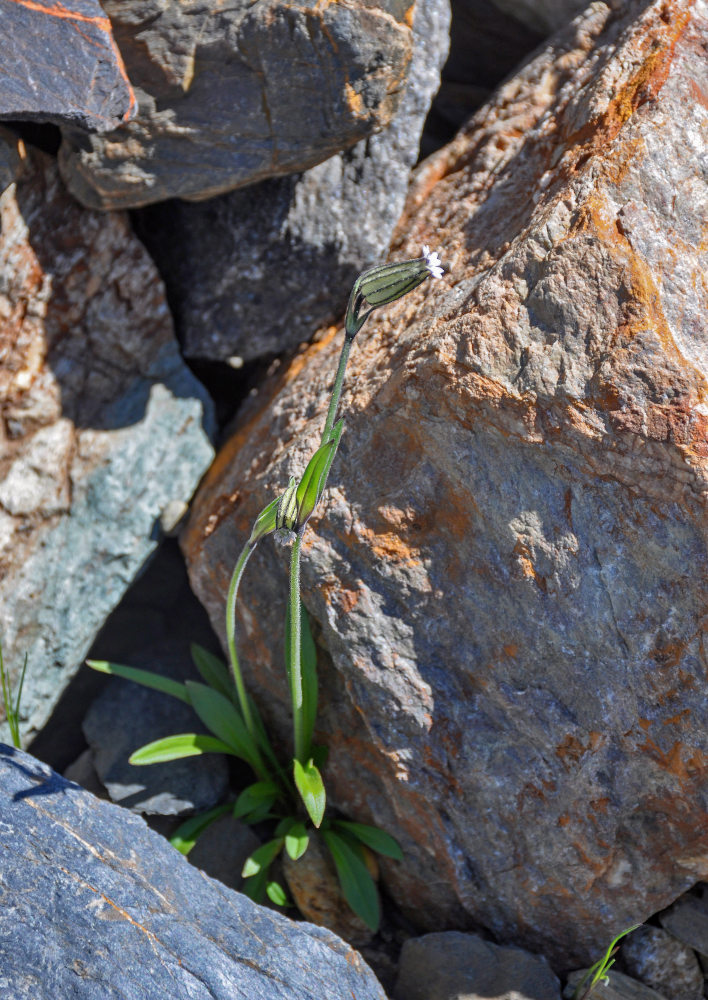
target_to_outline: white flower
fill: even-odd
[[[425,259],[427,269],[434,278],[441,278],[444,274],[438,251],[431,252],[428,245],[423,245],[423,256]]]

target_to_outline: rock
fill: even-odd
[[[0,195],[13,182],[20,171],[22,159],[23,145],[12,132],[7,129],[0,127]]]
[[[422,156],[430,155],[453,138],[454,134],[490,96],[492,92],[529,54],[542,41],[543,36],[498,8],[492,0],[452,0],[449,56],[442,72],[442,82],[426,123],[421,148]]]
[[[200,836],[188,856],[190,863],[211,877],[234,889],[239,889],[243,882],[241,871],[246,860],[260,845],[260,841],[250,826],[240,822],[228,814],[216,820]]]
[[[112,800],[136,812],[169,816],[189,814],[211,808],[223,799],[228,789],[228,766],[225,756],[210,754],[155,765],[135,766],[127,762],[132,752],[155,739],[186,732],[207,732],[191,707],[169,696],[116,677],[93,703],[84,718],[83,730],[92,752],[97,775]],[[173,642],[155,643],[130,657],[130,665],[167,675],[176,680],[202,680],[191,662],[188,646],[179,638]]]
[[[24,174],[0,196],[0,396],[3,418],[0,439],[0,629],[6,665],[16,678],[26,653],[29,660],[22,701],[22,735],[27,740],[43,725],[99,629],[159,540],[156,522],[171,500],[188,500],[214,454],[204,429],[211,431],[211,405],[208,396],[181,361],[156,270],[122,214],[107,216],[82,210],[65,192],[52,159],[33,151],[26,157]]]
[[[58,4],[50,0],[6,0],[0,6],[0,20],[4,42],[2,64],[0,68],[0,118],[68,124],[100,132],[109,131],[129,121],[136,113],[136,101],[120,54],[116,46],[109,21],[97,0],[71,0]]]
[[[698,55],[707,36],[703,5],[630,2],[615,14],[599,3],[552,40],[476,115],[453,144],[422,165],[413,185],[394,257],[414,257],[424,242],[441,247],[449,274],[374,315],[355,342],[342,403],[345,430],[325,501],[304,535],[303,596],[333,663],[322,662],[318,742],[329,744],[328,800],[353,819],[375,823],[400,839],[407,863],[382,865],[384,884],[408,917],[424,930],[483,925],[500,941],[543,953],[561,970],[594,962],[613,934],[663,908],[706,874],[708,713],[699,635],[705,610],[706,382],[705,187],[699,176],[699,131],[707,112],[696,96],[708,66]],[[202,484],[182,541],[193,586],[221,630],[228,575],[259,511],[303,468],[319,441],[342,336],[332,330],[275,375],[243,412],[238,427]],[[264,541],[244,573],[238,635],[246,679],[281,737],[288,733],[288,700],[280,648],[289,553]]]
[[[149,997],[189,997],[193,1000],[231,1000],[236,996],[257,1000],[353,1000],[385,1000],[382,990],[360,956],[330,932],[271,912],[200,873],[140,819],[117,806],[97,800],[24,753],[3,746],[0,752],[0,791],[3,803],[3,890],[0,901],[0,991],[14,1000],[48,1000],[79,995],[87,1000],[145,1000]]]
[[[78,784],[98,798],[107,799],[109,796],[96,771],[93,754],[90,749],[86,749],[64,770],[64,776],[68,781]]]
[[[407,83],[398,112],[389,127],[300,175],[276,179],[199,204],[174,202],[153,206],[140,213],[138,230],[163,276],[180,338],[187,356],[217,359],[239,358],[247,360],[292,348],[311,337],[314,329],[341,316],[349,289],[359,272],[386,254],[394,227],[403,209],[411,169],[417,160],[420,136],[430,103],[438,87],[449,40],[449,0],[417,0],[413,20],[413,54]]]
[[[399,976],[393,994],[394,1000],[542,1000],[560,1000],[560,984],[543,957],[531,954],[516,948],[500,947],[473,934],[450,931],[430,934],[406,941],[401,952]]]
[[[586,0],[493,0],[495,6],[505,13],[522,22],[534,31],[547,35],[562,27],[586,7]],[[620,0],[608,0],[607,6],[618,8]]]
[[[627,972],[646,985],[676,1000],[703,1000],[704,978],[697,958],[692,949],[678,940],[665,930],[651,926],[641,926],[624,941],[621,948],[621,956]]]
[[[634,979],[612,969],[607,975],[609,982],[600,986],[596,987],[592,996],[602,1000],[672,1000]],[[576,986],[585,974],[586,970],[579,970],[570,974],[563,995],[564,1000],[574,1000],[574,994]]]
[[[138,97],[139,113],[134,121],[103,138],[65,129],[60,157],[62,172],[72,193],[87,207],[109,209],[135,207],[175,197],[205,198],[271,177],[307,169],[364,138],[390,121],[400,100],[411,54],[410,14],[413,0],[380,0],[376,3],[332,4],[311,8],[306,3],[271,0],[256,4],[243,0],[226,5],[189,0],[178,4],[157,4],[152,0],[126,4],[118,0],[103,3]]]
[[[659,920],[663,928],[674,937],[701,955],[704,959],[708,960],[708,901],[705,897],[701,900],[686,896],[677,902],[670,908],[659,915]]]
[[[318,925],[327,927],[355,947],[361,947],[370,943],[374,935],[367,925],[352,911],[344,899],[335,868],[328,851],[317,836],[311,835],[306,853],[295,862],[283,851],[282,858],[283,873],[295,903],[304,918]]]

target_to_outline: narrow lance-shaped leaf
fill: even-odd
[[[239,712],[228,698],[208,686],[188,680],[185,684],[193,708],[201,720],[213,733],[230,746],[232,752],[253,766],[257,758],[257,748]]]
[[[198,671],[207,685],[234,701],[236,694],[234,685],[227,666],[221,659],[194,642],[190,647],[192,659]]]
[[[214,752],[236,755],[231,747],[217,738],[205,734],[187,733],[162,738],[147,744],[135,751],[129,758],[129,763],[137,766],[164,762]]]
[[[121,677],[169,695],[190,704],[190,700],[184,684],[178,682],[151,671],[147,671],[106,661],[86,660],[87,665],[96,671]]]
[[[312,754],[312,738],[317,715],[318,695],[317,654],[309,623],[309,617],[303,604],[301,603],[300,657],[302,692],[302,708],[304,747],[303,756],[309,758]],[[290,649],[291,610],[289,602],[286,613],[285,647],[286,651]],[[286,666],[290,680],[289,660],[286,656]]]
[[[324,830],[322,835],[334,862],[345,899],[350,907],[372,931],[378,930],[380,918],[380,906],[377,888],[365,864],[352,847],[332,830]]]
[[[384,831],[370,825],[341,820],[334,820],[333,826],[343,830],[371,849],[382,855],[401,861],[403,860],[403,852],[397,841],[390,835]]]
[[[301,479],[296,491],[297,507],[297,527],[292,530],[297,530],[305,524],[313,512],[325,489],[328,474],[332,464],[341,436],[343,428],[343,421],[339,420],[333,428],[331,438],[317,450],[310,460]]]
[[[267,870],[283,847],[284,839],[280,837],[269,841],[262,845],[247,858],[243,866],[241,874],[243,878],[247,879]]]

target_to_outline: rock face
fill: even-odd
[[[163,275],[181,342],[188,356],[216,359],[239,357],[246,360],[295,347],[311,337],[314,329],[341,316],[351,285],[359,272],[384,256],[405,201],[411,170],[418,157],[420,135],[432,99],[440,83],[440,71],[448,50],[450,14],[448,0],[417,0],[413,17],[413,53],[408,78],[397,115],[386,129],[300,175],[276,179],[199,204],[175,202],[154,206],[141,213],[139,231]]]
[[[25,158],[23,175],[0,196],[0,403],[3,411],[0,432],[0,629],[6,663],[15,676],[27,654],[28,666],[22,702],[26,737],[43,724],[68,680],[79,666],[95,634],[159,540],[158,518],[172,500],[187,501],[213,456],[202,422],[210,423],[210,404],[205,392],[183,365],[175,342],[161,284],[150,259],[121,214],[108,217],[83,210],[66,194],[52,160],[34,152]]]
[[[704,993],[704,978],[697,958],[692,949],[678,940],[665,930],[651,926],[641,926],[623,942],[621,950],[622,960],[627,972],[646,985],[675,1000],[702,1000]]]
[[[311,7],[303,2],[237,0],[227,6],[193,0],[172,5],[146,0],[130,4],[109,0],[104,5],[138,97],[139,113],[134,122],[103,138],[67,131],[59,159],[71,192],[88,207],[123,208],[148,204],[174,196],[204,198],[270,177],[306,169],[362,139],[391,120],[401,96],[411,54],[411,0],[387,0]]]
[[[53,0],[0,0],[0,34],[3,39],[3,56],[0,68],[0,118],[48,122],[104,132],[114,129],[130,120],[137,110],[137,104],[112,32],[110,22],[97,0],[74,0],[58,3]]]
[[[331,474],[328,504],[304,537],[303,594],[334,663],[323,671],[321,736],[331,746],[327,779],[331,799],[354,818],[377,823],[401,839],[408,863],[383,865],[388,888],[418,924],[434,930],[476,919],[503,940],[541,951],[565,968],[595,961],[610,935],[660,909],[706,873],[708,713],[699,626],[705,612],[706,378],[704,198],[699,131],[704,122],[706,4],[633,2],[614,13],[599,3],[554,39],[475,116],[458,140],[420,168],[395,256],[416,257],[422,242],[441,245],[450,273],[373,316],[355,343],[343,400],[344,438]],[[303,466],[318,444],[340,341],[332,334],[312,346],[254,401],[204,483],[183,542],[194,586],[220,629],[229,572],[258,512]],[[252,559],[244,579],[240,642],[251,685],[284,734],[286,694],[280,647],[287,554],[266,542]]]
[[[3,842],[5,847],[0,898],[0,990],[14,1000],[51,1000],[78,995],[87,1000],[147,1000],[158,997],[189,997],[195,1000],[231,1000],[236,996],[257,1000],[386,1000],[382,990],[358,954],[328,931],[280,916],[201,874],[140,819],[115,806],[101,802],[25,754],[0,746],[0,790],[3,801]]]
[[[446,932],[410,939],[404,943],[401,955],[399,976],[394,991],[394,1000],[560,1000],[560,984],[543,957],[532,955],[519,949],[500,947],[473,934]]]
[[[580,13],[586,5],[585,0],[493,0],[495,6],[505,13],[510,15],[519,20],[533,30],[544,34],[548,34],[560,28],[576,15]],[[607,6],[618,8],[619,4],[618,0],[614,0]]]

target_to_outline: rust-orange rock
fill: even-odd
[[[388,888],[421,926],[438,929],[478,920],[504,940],[542,950],[563,966],[595,959],[613,933],[659,909],[693,882],[708,877],[708,711],[701,623],[706,611],[706,240],[706,190],[700,174],[706,118],[706,3],[625,2],[616,12],[596,2],[495,95],[450,146],[422,165],[401,224],[397,256],[415,256],[423,242],[441,246],[451,273],[374,316],[355,344],[342,407],[346,427],[325,509],[305,535],[304,595],[333,662],[323,673],[322,736],[332,748],[327,778],[332,799],[358,819],[377,822],[402,840],[408,863],[383,866]],[[220,628],[228,573],[258,509],[304,465],[318,441],[340,340],[333,330],[293,362],[248,411],[205,482],[184,541],[194,585]],[[241,643],[251,682],[275,725],[286,729],[286,697],[279,642],[287,556],[265,542],[253,558],[244,582]]]

